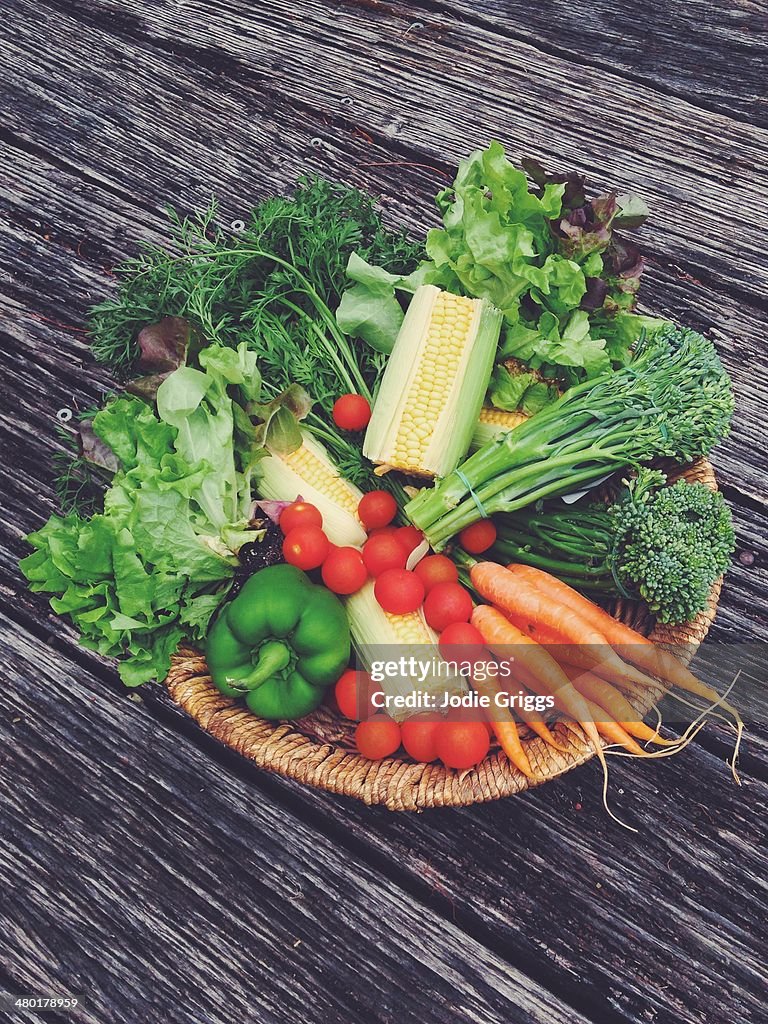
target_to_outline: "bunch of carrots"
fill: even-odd
[[[489,650],[499,659],[514,659],[514,677],[531,693],[553,696],[557,710],[580,725],[605,768],[602,738],[635,756],[662,756],[680,749],[693,735],[693,725],[682,738],[666,740],[642,721],[625,694],[642,695],[650,687],[677,687],[723,709],[734,718],[737,736],[732,768],[738,782],[735,766],[743,725],[737,710],[672,655],[609,614],[569,586],[538,568],[513,563],[505,567],[493,562],[474,562],[469,570],[472,587],[486,603],[475,606],[471,620]],[[493,727],[502,749],[521,772],[530,778],[534,775],[511,712],[494,711]],[[555,749],[564,750],[540,715],[516,709],[525,723]],[[472,681],[475,688],[493,698],[498,686],[498,680]],[[649,752],[640,747],[638,740],[675,749]]]

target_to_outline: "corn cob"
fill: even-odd
[[[402,615],[394,615],[383,610],[375,598],[373,581],[368,581],[361,590],[344,600],[354,646],[366,671],[372,672],[375,661],[395,661],[413,656],[422,665],[435,664],[435,672],[422,681],[419,672],[384,678],[380,684],[386,696],[406,696],[415,693],[428,695],[427,700],[431,697],[439,709],[445,693],[464,693],[468,688],[466,681],[460,674],[449,670],[439,653],[437,634],[427,625],[421,610]],[[429,706],[398,708],[390,705],[387,710],[391,716],[399,721],[423,711],[430,710]]]
[[[472,437],[471,450],[476,450],[486,443],[502,433],[513,429],[521,424],[528,418],[523,412],[509,412],[491,407],[483,406],[480,411],[479,417]]]
[[[303,444],[289,455],[271,454],[257,464],[257,489],[261,497],[274,500],[294,501],[299,495],[305,500],[317,506],[322,515],[325,532],[332,543],[340,545],[362,546],[367,536],[356,512],[363,493],[356,486],[342,477],[323,446],[308,431],[302,430]]]
[[[441,476],[453,470],[467,451],[490,376],[501,327],[502,314],[485,299],[472,299],[449,294],[429,284],[418,289],[411,302],[385,371],[364,442],[364,454],[384,472],[393,469],[426,477]]]

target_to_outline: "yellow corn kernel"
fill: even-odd
[[[298,495],[318,508],[323,518],[323,527],[331,542],[338,545],[359,547],[366,541],[366,533],[359,519],[357,512],[362,493],[354,484],[342,477],[323,446],[307,430],[302,430],[303,443],[298,449],[287,455],[271,454],[258,463],[256,469],[256,486],[260,497],[273,500],[294,501]]]
[[[428,628],[420,615],[415,612],[399,615],[383,612],[392,628],[392,632],[398,643],[433,644],[435,640],[435,633]]]
[[[482,407],[478,420],[482,424],[498,425],[510,430],[524,422],[528,417],[523,412],[511,412],[491,407]]]
[[[414,379],[409,389],[408,398],[397,433],[392,458],[388,460],[389,464],[406,472],[422,473],[427,450],[431,442],[439,412],[445,401],[449,380],[455,379],[466,343],[471,319],[474,314],[473,300],[440,291],[435,301],[425,344]]]
[[[411,676],[409,667],[394,675],[387,673],[380,684],[385,694],[390,697],[405,697],[418,692],[431,695],[433,704],[440,707],[444,693],[456,694],[466,692],[467,684],[464,678],[443,661],[439,653],[437,633],[428,626],[421,610],[402,615],[395,615],[384,611],[375,598],[373,581],[368,581],[358,592],[346,598],[345,604],[354,645],[360,659],[366,670],[372,673],[375,663],[413,657],[419,662],[419,669]],[[429,707],[426,703],[420,708],[390,705],[386,709],[395,720],[402,720]],[[434,665],[434,672],[428,670]],[[425,673],[422,666],[428,667]]]

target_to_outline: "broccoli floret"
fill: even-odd
[[[731,515],[721,493],[713,491],[703,484],[680,481],[669,487],[658,486],[664,476],[652,471],[644,471],[628,486],[626,496],[609,508],[609,515],[614,525],[616,542],[611,562],[614,577],[623,589],[640,595],[660,622],[671,623],[688,621],[706,607],[711,585],[727,570],[735,545],[735,538]]]

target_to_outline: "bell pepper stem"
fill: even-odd
[[[258,651],[258,657],[252,672],[238,681],[238,686],[244,690],[254,690],[288,666],[291,658],[291,653],[287,645],[281,641],[273,640],[262,644]]]

